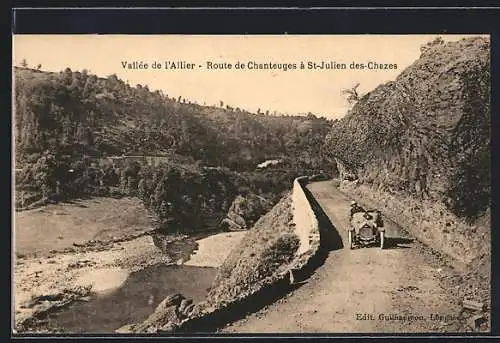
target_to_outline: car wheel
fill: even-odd
[[[353,249],[353,234],[351,230],[349,230],[348,233],[348,239],[349,249]]]

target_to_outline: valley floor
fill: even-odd
[[[93,240],[97,241],[101,240],[105,241],[114,240],[142,233],[151,230],[153,225],[140,199],[124,197],[119,199],[102,197],[95,197],[90,199],[79,200],[63,203],[53,204],[30,210],[16,212],[13,234],[16,255],[20,257],[38,255],[50,255],[51,251],[59,251],[73,248],[75,244],[83,244]]]
[[[13,288],[14,330],[18,332],[82,332],[112,332],[130,321],[145,319],[170,292],[180,292],[198,301],[202,300],[215,275],[215,267],[219,266],[233,247],[243,238],[246,232],[231,232],[196,238],[183,235],[164,235],[151,230],[152,223],[138,200],[131,198],[114,199],[110,198],[93,198],[69,204],[50,205],[34,210],[16,213],[14,262],[13,269]]]

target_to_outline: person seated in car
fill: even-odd
[[[351,201],[350,208],[350,220],[352,220],[354,214],[357,213],[361,212],[365,212],[365,211],[361,206],[360,207],[356,201]]]

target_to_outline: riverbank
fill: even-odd
[[[247,234],[247,231],[236,231],[234,232],[227,232],[215,234],[208,237],[196,240],[197,248],[186,262],[181,264],[188,266],[207,267],[212,267],[217,268],[221,266],[230,253],[232,249],[240,244]]]
[[[13,299],[15,331],[24,333],[63,332],[112,332],[126,323],[144,320],[167,295],[180,291],[198,302],[204,300],[208,289],[215,277],[217,267],[221,265],[234,245],[239,243],[247,232],[214,233],[189,236],[180,234],[164,234],[151,229],[153,224],[144,209],[132,198],[115,199],[95,198],[68,204],[51,205],[30,211],[16,213],[15,246],[13,273]],[[81,316],[86,312],[90,319]]]
[[[59,310],[61,305],[69,306],[73,303],[94,293],[98,294],[112,291],[120,287],[131,273],[151,265],[171,262],[153,243],[152,237],[148,235],[120,243],[115,243],[101,251],[79,251],[51,254],[53,255],[31,258],[17,258],[14,268],[14,302],[16,331],[36,331],[46,315],[51,312]],[[68,302],[67,294],[75,294]]]

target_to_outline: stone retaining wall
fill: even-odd
[[[297,254],[295,259],[290,267],[294,269],[301,268],[312,256],[318,252],[320,244],[320,232],[318,219],[305,191],[305,187],[308,182],[308,177],[300,177],[294,180],[292,196],[292,206],[293,222],[295,226],[295,232],[300,240],[300,244],[296,254]]]
[[[316,212],[311,204],[310,193],[304,188],[309,181],[309,177],[299,177],[293,182],[292,203],[293,223],[295,227],[295,232],[301,241],[294,260],[284,271],[277,275],[264,279],[261,284],[251,292],[229,303],[222,304],[217,308],[213,308],[204,313],[187,318],[174,328],[167,330],[162,330],[158,332],[212,332],[222,327],[227,323],[237,320],[275,301],[297,286],[296,282],[307,277],[320,263],[325,254],[320,254],[321,239],[320,228]]]

